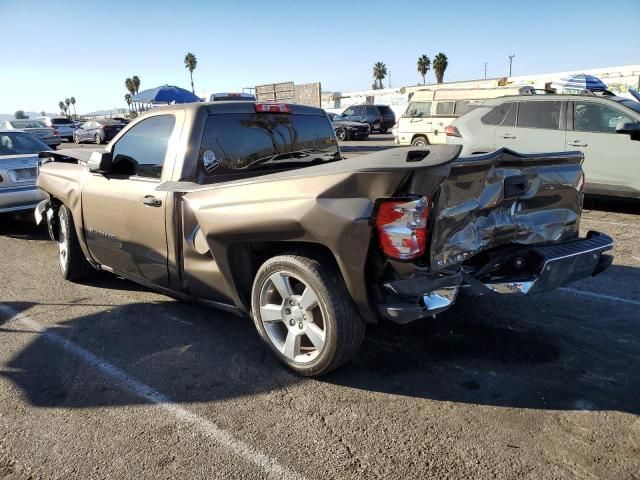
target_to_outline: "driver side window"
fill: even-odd
[[[171,115],[157,115],[141,121],[119,139],[112,151],[114,173],[133,175],[149,178],[160,179],[166,155],[169,140],[175,125],[175,117]]]

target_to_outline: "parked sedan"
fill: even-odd
[[[80,128],[76,129],[74,133],[74,142],[78,144],[84,142],[92,142],[96,144],[102,144],[108,142],[120,132],[125,126],[123,123],[113,119],[99,119],[97,120],[91,120],[83,123]]]
[[[33,136],[18,130],[0,130],[0,213],[32,210],[44,197],[42,193],[35,185],[37,176],[38,152],[51,150],[48,146]]]
[[[34,136],[47,145],[55,149],[61,142],[58,132],[53,128],[47,127],[43,122],[36,120],[20,119],[22,120],[11,120],[0,122],[0,129],[11,130],[19,130],[25,132]]]
[[[338,140],[342,141],[354,139],[363,139],[368,138],[371,129],[367,123],[355,122],[348,121],[347,119],[337,114],[329,113],[330,119],[334,128],[335,133]]]
[[[75,128],[74,121],[69,118],[63,117],[53,118],[44,116],[42,117],[38,117],[36,120],[43,122],[46,126],[54,129],[58,132],[57,135],[66,140],[71,141],[73,137],[73,133]]]

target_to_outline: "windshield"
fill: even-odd
[[[51,123],[54,125],[73,125],[73,122],[69,119],[59,118],[55,118],[57,119],[51,119]]]
[[[114,125],[121,126],[122,124],[123,123],[119,121],[114,119],[101,119],[96,122],[102,125]]]
[[[0,134],[0,157],[9,155],[36,154],[45,150],[51,150],[48,146],[31,135],[19,132],[4,132]]]
[[[244,114],[210,115],[207,121],[199,158],[199,183],[205,183],[247,176],[246,172],[258,170],[267,173],[277,170],[300,168],[306,166],[340,160],[340,154],[331,124],[324,115],[260,114]]]
[[[32,120],[16,120],[10,122],[13,127],[18,129],[33,128],[46,128],[45,124],[41,122]]]
[[[640,113],[640,102],[639,102],[632,100],[624,100],[620,101],[620,103],[625,106],[635,111],[635,112]]]

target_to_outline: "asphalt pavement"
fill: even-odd
[[[354,360],[336,372],[319,380],[301,379],[280,366],[259,340],[251,322],[202,306],[178,301],[102,272],[80,285],[63,281],[58,271],[56,245],[28,219],[0,216],[0,479],[196,478],[416,479],[420,478],[637,479],[640,474],[640,214],[635,204],[588,201],[581,227],[607,232],[616,240],[614,265],[602,275],[541,296],[520,298],[492,297],[461,301],[445,315],[404,326],[384,325],[369,327],[363,348]],[[368,142],[346,142],[342,150],[348,155],[389,147],[388,138],[376,135]]]

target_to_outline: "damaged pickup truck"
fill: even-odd
[[[459,294],[534,294],[600,273],[611,264],[612,239],[601,233],[591,232],[579,239],[583,178],[581,153],[520,155],[507,150],[461,159],[458,146],[394,149],[343,160],[330,121],[322,109],[296,105],[241,102],[179,105],[155,110],[127,125],[104,150],[87,157],[80,151],[43,152],[37,185],[47,194],[35,215],[46,219],[52,239],[58,243],[60,269],[65,279],[79,281],[95,269],[105,270],[182,299],[197,301],[252,318],[259,334],[278,359],[301,375],[322,375],[336,368],[355,355],[363,339],[366,324],[383,317],[399,324],[429,318],[451,307]]]

